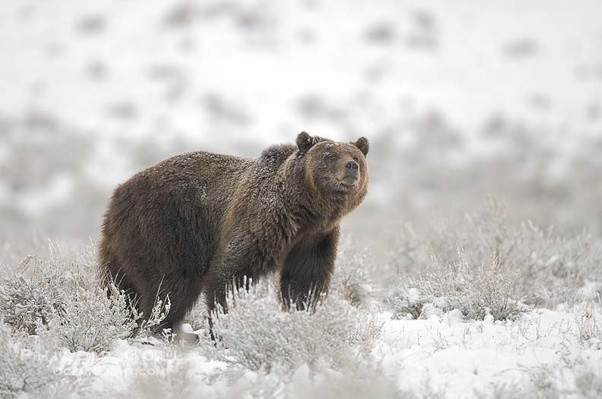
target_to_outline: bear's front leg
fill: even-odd
[[[314,309],[323,294],[327,292],[335,263],[337,246],[339,237],[339,228],[338,227],[327,233],[320,232],[303,237],[290,251],[286,257],[280,274],[280,286],[282,299],[285,310],[289,310],[293,304],[297,310]]]

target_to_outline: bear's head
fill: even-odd
[[[357,141],[350,143],[337,142],[327,139],[310,135],[303,131],[297,137],[298,154],[304,158],[305,170],[305,180],[321,197],[327,200],[338,198],[344,199],[348,206],[347,212],[358,206],[366,194],[368,179],[368,170],[366,156],[369,150],[369,142],[365,137],[361,137]]]

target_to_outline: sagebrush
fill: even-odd
[[[357,308],[341,298],[329,297],[314,312],[304,311],[283,311],[276,290],[270,281],[263,281],[251,287],[250,291],[240,290],[230,298],[231,305],[227,314],[219,314],[214,321],[214,330],[219,339],[218,345],[222,346],[248,367],[255,370],[278,365],[293,369],[303,364],[314,364],[321,359],[335,369],[349,362],[355,362],[368,356],[379,333],[380,325],[377,319],[370,313]]]
[[[398,274],[397,284],[391,285],[391,303],[398,318],[408,313],[415,317],[420,316],[422,305],[436,301],[445,309],[457,308],[470,318],[481,319],[490,313],[496,319],[510,318],[533,306],[553,307],[564,302],[574,303],[588,299],[581,289],[588,280],[599,281],[602,277],[602,272],[599,266],[602,262],[602,247],[592,236],[584,234],[569,238],[556,235],[552,228],[544,229],[527,222],[517,225],[510,225],[504,217],[503,208],[496,204],[492,211],[470,215],[452,225],[430,230],[424,237],[407,228],[399,238],[397,247],[392,254],[392,264]]]

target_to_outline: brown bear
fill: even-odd
[[[362,137],[353,143],[342,143],[301,132],[293,145],[277,145],[268,148],[255,160],[198,151],[178,155],[140,172],[116,189],[104,218],[99,254],[100,267],[105,276],[136,299],[134,303],[145,316],[149,316],[157,298],[169,297],[171,308],[160,328],[177,328],[203,291],[210,313],[218,304],[226,309],[226,294],[232,283],[239,287],[272,271],[279,271],[281,295],[284,307],[311,308],[327,290],[334,267],[341,218],[360,205],[367,192],[368,174],[366,158],[369,148],[368,140]]]

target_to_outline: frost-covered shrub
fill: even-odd
[[[376,292],[374,280],[375,266],[371,256],[367,249],[358,249],[348,240],[344,240],[337,256],[337,260],[335,270],[331,282],[328,295],[343,299],[355,306],[364,309],[372,308],[376,303],[375,298]],[[193,330],[197,330],[206,327],[207,310],[204,300],[201,297],[199,300],[187,315],[186,319],[191,323]]]
[[[16,330],[23,330],[31,334],[35,334],[40,325],[47,325],[49,320],[53,314],[61,312],[64,304],[60,288],[60,284],[57,280],[36,281],[20,276],[12,276],[3,280],[0,284],[0,311],[4,316],[4,322],[10,325]]]
[[[78,259],[68,260],[57,248],[44,258],[28,257],[18,270],[10,273],[0,280],[0,309],[4,317],[4,322],[15,330],[40,335],[44,341],[57,347],[64,347],[72,351],[84,350],[102,353],[107,350],[114,339],[129,337],[139,325],[135,322],[143,316],[130,307],[125,294],[118,291],[115,286],[102,289],[97,275],[94,252],[87,248],[83,249]],[[159,323],[165,315],[165,311],[161,306],[157,314],[152,314],[149,322],[145,322],[142,327],[148,329]],[[111,296],[107,295],[107,290],[111,290]]]
[[[543,397],[548,398],[572,396],[582,398],[600,398],[602,394],[602,375],[599,363],[599,357],[594,356],[592,357],[578,357],[573,360],[568,360],[561,368],[556,365],[548,365],[525,369],[524,371],[529,380],[521,387],[520,391],[525,394],[520,397]],[[566,379],[566,375],[568,370],[573,378]]]
[[[446,310],[450,310],[454,308],[461,310],[464,315],[472,319],[483,319],[488,313],[498,320],[514,317],[527,307],[518,302],[523,299],[515,289],[519,275],[513,267],[501,261],[493,259],[489,264],[472,265],[466,258],[457,263],[446,266],[442,264],[438,271],[425,274],[415,278],[411,278],[406,282],[406,286],[416,289],[423,296],[421,301],[413,301],[419,303],[427,303],[427,299],[432,299],[432,303],[437,303],[439,308]],[[408,298],[412,304],[411,296],[406,294]],[[409,288],[402,292],[410,292]]]
[[[156,336],[156,327],[160,325],[169,313],[171,307],[172,306],[168,295],[164,301],[157,297],[155,298],[155,302],[149,317],[146,316],[135,308],[128,302],[128,308],[130,311],[132,320],[136,321],[139,327],[136,330],[135,335],[152,335]],[[160,336],[164,339],[168,340],[174,337],[171,336],[172,331],[168,329],[164,329]]]
[[[50,356],[43,356],[44,352],[28,341],[24,333],[18,333],[12,334],[9,327],[4,324],[0,323],[0,397],[5,398],[17,397],[23,394],[39,393],[49,388],[59,380],[60,376],[52,368],[47,361]]]
[[[453,310],[446,297],[437,297],[433,295],[421,293],[417,288],[410,288],[408,289],[401,289],[395,292],[388,300],[393,309],[393,319],[406,319],[404,318],[416,319],[429,316],[429,309],[438,309],[442,312]]]
[[[602,303],[599,297],[597,301],[590,301],[579,304],[574,307],[573,311],[575,315],[575,319],[577,326],[579,338],[585,342],[590,342],[602,346]]]
[[[78,351],[92,351],[100,353],[107,351],[114,339],[123,339],[131,335],[137,325],[130,313],[125,296],[114,291],[111,297],[107,297],[107,290],[97,287],[90,289],[85,289],[81,287],[75,287],[63,305],[61,312],[53,315],[47,325],[47,329],[39,332],[41,338],[48,342],[52,342],[58,347],[64,347],[73,352]]]
[[[511,226],[505,221],[502,207],[496,206],[493,212],[480,215],[470,215],[455,225],[431,230],[425,237],[421,237],[408,228],[402,235],[391,260],[401,279],[391,288],[393,293],[390,300],[397,315],[401,317],[405,313],[420,314],[420,306],[412,302],[410,290],[416,288],[423,297],[444,298],[450,306],[459,308],[466,316],[479,318],[488,313],[499,319],[511,317],[526,308],[520,303],[552,307],[563,302],[576,302],[587,299],[581,289],[587,280],[602,281],[602,272],[599,267],[602,262],[601,244],[589,235],[566,238],[555,235],[552,229],[542,229],[528,222],[517,226]]]
[[[247,367],[254,370],[275,365],[279,365],[291,369],[306,363],[311,365],[321,359],[332,367],[336,368],[347,362],[366,357],[372,348],[380,330],[380,326],[372,315],[353,306],[349,302],[331,295],[313,313],[304,311],[283,311],[273,286],[264,280],[248,291],[242,290],[230,298],[231,305],[228,314],[221,314],[214,321],[215,332],[219,338],[219,345],[227,349],[227,353],[234,356]]]
[[[208,315],[205,301],[202,295],[185,317],[185,321],[190,323],[191,326],[194,332],[207,326],[206,320]]]
[[[336,268],[331,282],[330,291],[331,294],[349,301],[352,305],[365,308],[370,306],[375,293],[373,275],[375,272],[375,266],[367,249],[358,249],[349,241],[345,241],[342,246],[337,258]]]
[[[491,384],[486,389],[474,391],[474,396],[478,398],[559,398],[566,397],[589,398],[600,398],[602,394],[602,378],[599,367],[595,361],[582,363],[568,364],[564,367],[552,366],[539,366],[521,369],[524,377],[514,381],[502,379]],[[567,369],[571,369],[569,374],[574,378],[567,378]]]
[[[14,272],[7,270],[0,282],[0,310],[4,317],[4,322],[11,325],[16,330],[23,330],[30,334],[36,334],[40,326],[46,326],[53,315],[59,315],[63,313],[67,299],[66,295],[73,285],[73,274],[59,258],[54,256],[43,259],[28,256],[21,264],[18,271]]]

